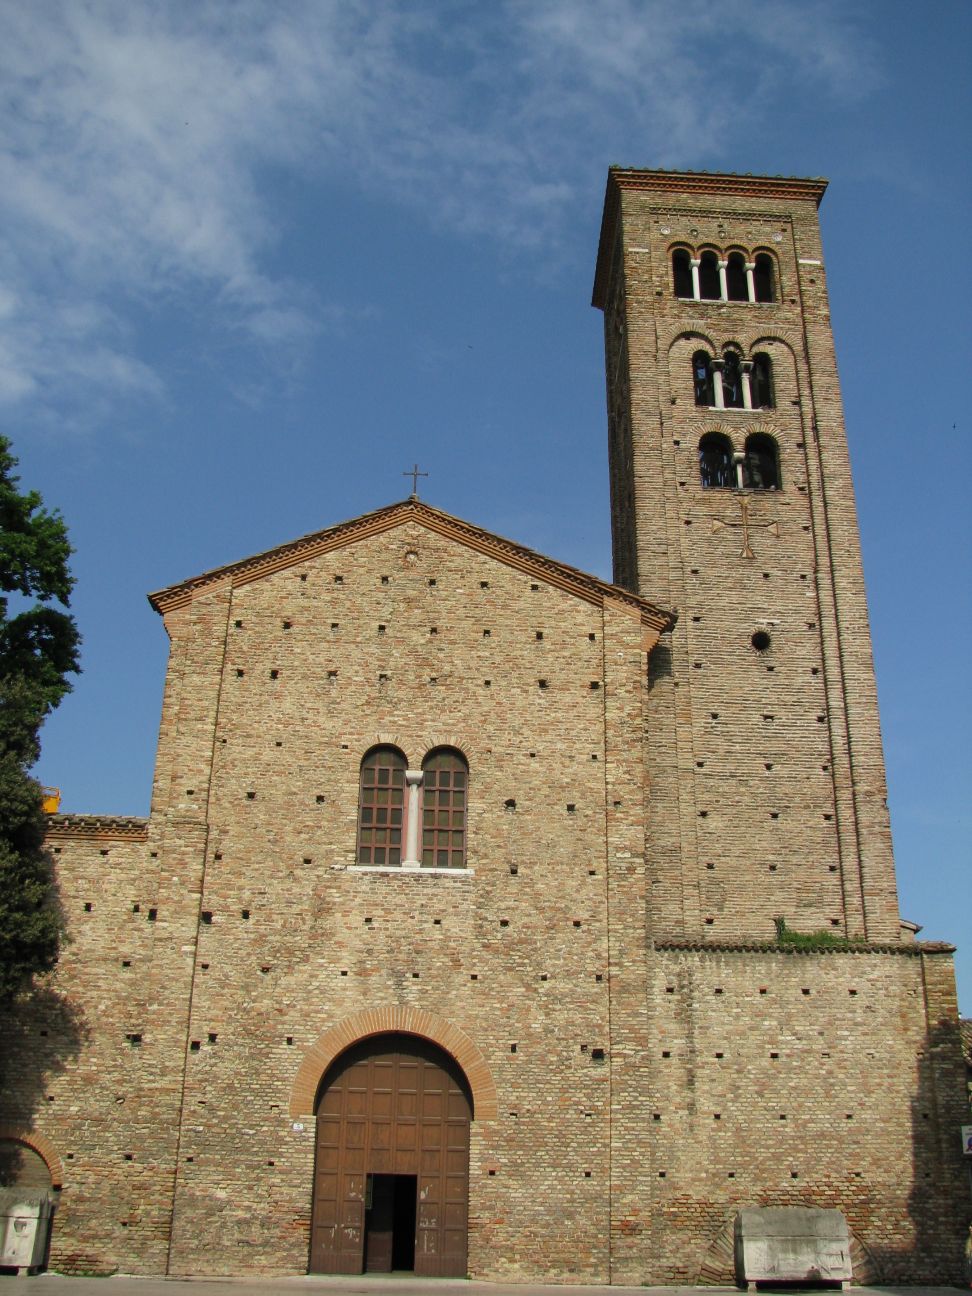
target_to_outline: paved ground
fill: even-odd
[[[622,1296],[716,1296],[720,1293],[737,1293],[737,1288],[638,1287],[514,1284],[448,1279],[423,1279],[408,1275],[345,1277],[310,1276],[275,1279],[178,1279],[125,1277],[97,1278],[69,1278],[48,1274],[18,1280],[8,1296],[29,1296],[418,1296],[422,1292],[434,1296]],[[853,1288],[855,1296],[955,1296],[955,1287]],[[7,1296],[7,1290],[0,1285],[0,1296]],[[795,1296],[791,1288],[786,1296]]]

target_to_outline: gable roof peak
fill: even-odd
[[[186,605],[207,588],[228,582],[232,587],[246,584],[346,545],[382,533],[412,520],[440,535],[546,581],[590,602],[601,604],[607,599],[626,604],[659,634],[673,627],[676,616],[638,595],[495,534],[426,503],[413,494],[400,501],[247,558],[205,572],[197,576],[149,594],[150,605],[162,615]]]

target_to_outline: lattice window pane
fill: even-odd
[[[401,864],[401,851],[404,791],[406,760],[396,749],[383,747],[374,749],[365,756],[360,770],[357,857],[358,862],[364,864],[395,866]]]
[[[423,811],[422,862],[425,867],[454,868],[465,868],[466,814],[468,770],[464,759],[456,750],[442,749],[429,754],[423,765]]]

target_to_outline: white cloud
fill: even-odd
[[[261,180],[269,167],[319,181],[334,175],[418,210],[425,219],[518,247],[557,247],[570,206],[610,159],[633,164],[690,165],[727,141],[730,131],[755,120],[767,97],[794,80],[849,97],[867,78],[867,43],[832,7],[789,0],[689,0],[677,7],[654,0],[516,0],[474,6],[459,0],[171,0],[37,0],[3,7],[0,66],[8,127],[0,152],[0,209],[7,237],[0,253],[0,402],[66,395],[78,381],[90,389],[156,398],[165,388],[122,323],[127,307],[203,301],[215,327],[249,335],[258,347],[292,347],[345,313],[341,304],[318,302],[309,288],[265,269],[286,217],[278,194]],[[637,137],[641,156],[618,156]]]

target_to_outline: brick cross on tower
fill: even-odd
[[[739,556],[748,559],[754,559],[755,555],[750,543],[750,528],[765,529],[778,538],[779,534],[779,525],[775,520],[767,523],[751,523],[749,511],[749,500],[744,495],[740,500],[741,517],[740,521],[727,522],[721,519],[712,518],[712,533],[728,528],[741,528],[743,543]]]

